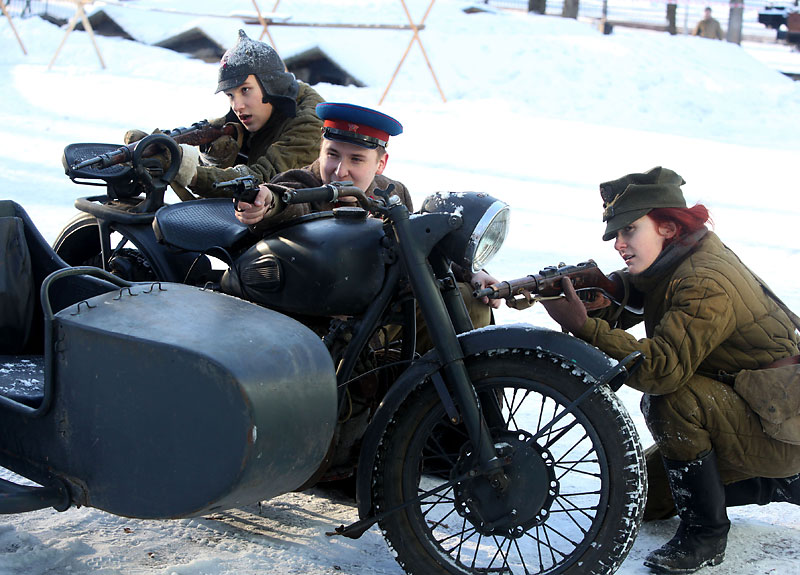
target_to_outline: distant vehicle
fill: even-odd
[[[784,40],[788,43],[800,46],[800,10],[796,1],[794,4],[772,4],[768,5],[758,13],[758,21],[768,27],[777,30],[777,40]]]

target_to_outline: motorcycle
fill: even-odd
[[[27,355],[1,358],[6,365],[27,361],[43,366],[41,390],[25,396],[0,386],[0,465],[36,482],[36,487],[0,480],[0,513],[14,513],[49,507],[92,506],[123,516],[147,518],[192,517],[257,501],[333,479],[354,475],[359,521],[333,533],[355,538],[377,523],[403,569],[410,574],[542,573],[613,574],[628,553],[638,532],[646,486],[644,459],[635,426],[615,392],[642,358],[637,353],[618,363],[568,334],[528,325],[504,325],[473,329],[450,266],[480,270],[503,244],[509,207],[486,194],[434,194],[414,215],[387,189],[372,198],[345,184],[285,193],[288,204],[355,196],[360,206],[310,214],[287,222],[256,242],[234,217],[231,200],[200,200],[165,206],[162,192],[170,175],[134,156],[131,167],[86,168],[78,175],[107,181],[108,194],[75,205],[93,204],[88,217],[61,236],[62,253],[99,258],[104,267],[134,244],[152,279],[134,283],[98,267],[71,266],[44,242],[19,205],[12,210],[22,222],[34,269],[43,329],[23,350]],[[421,357],[415,350],[417,307],[434,344]],[[75,145],[65,163],[73,166],[98,150]],[[231,262],[221,273],[204,264],[212,251]],[[123,247],[109,248],[103,233],[122,235]],[[79,255],[77,234],[96,232]],[[132,193],[145,186],[145,198]]]

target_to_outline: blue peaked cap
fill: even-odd
[[[342,141],[371,149],[381,146],[385,148],[388,142],[389,137],[399,135],[403,130],[402,126],[398,121],[391,117],[375,110],[351,104],[341,103],[326,102],[317,104],[316,109],[318,117],[323,120],[323,137],[333,140]]]

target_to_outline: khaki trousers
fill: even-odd
[[[722,481],[726,484],[753,477],[784,478],[800,473],[800,446],[777,441],[764,433],[759,418],[731,386],[696,374],[680,390],[660,396],[644,395],[640,404],[647,424],[657,444],[646,451],[649,487],[645,519],[659,519],[672,514],[673,504],[661,456],[678,461],[694,461],[713,448],[716,453]]]

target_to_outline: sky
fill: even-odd
[[[401,121],[405,131],[390,142],[386,174],[407,184],[416,206],[435,191],[485,191],[511,205],[511,231],[502,250],[487,268],[498,280],[521,277],[560,262],[575,263],[593,258],[606,273],[623,266],[611,245],[604,243],[598,183],[661,165],[682,174],[687,202],[702,202],[710,209],[718,235],[796,311],[800,311],[800,252],[797,247],[800,86],[775,69],[800,68],[800,53],[780,44],[736,44],[616,27],[611,35],[601,35],[594,22],[497,10],[466,15],[467,1],[440,0],[433,5],[420,35],[431,69],[415,42],[379,109]],[[74,198],[95,194],[96,189],[75,186],[63,173],[60,156],[65,145],[76,142],[120,143],[127,129],[171,128],[222,115],[228,106],[223,95],[214,95],[217,67],[168,50],[116,38],[97,37],[104,69],[86,33],[70,34],[51,69],[47,69],[65,32],[40,18],[13,19],[28,54],[24,55],[6,20],[0,17],[0,197],[21,203],[50,242],[75,212]],[[316,490],[285,495],[251,506],[192,520],[146,521],[119,518],[93,509],[47,510],[0,519],[0,575],[80,574],[217,575],[268,573],[401,573],[376,527],[356,541],[326,538],[325,532],[358,516],[352,503],[343,494]],[[318,46],[366,87],[315,86],[325,99],[376,107],[413,35],[407,31],[271,27],[277,50],[285,57]],[[726,561],[709,573],[799,573],[800,510],[786,504],[730,509],[732,524]],[[110,6],[135,36],[151,43],[198,25],[224,45],[231,45],[240,26],[256,39],[262,30],[225,16],[254,10],[250,1],[213,2],[141,0]],[[284,0],[277,11],[290,21],[404,24],[408,22],[400,1],[335,0]],[[647,573],[641,559],[673,535],[676,521],[645,524],[619,574]],[[499,309],[497,320],[556,327],[538,305],[524,312]],[[646,445],[651,441],[638,411],[638,393],[623,389],[620,394]],[[406,0],[413,19],[420,22],[429,4],[428,0]],[[182,15],[136,9],[132,6],[189,11]]]

